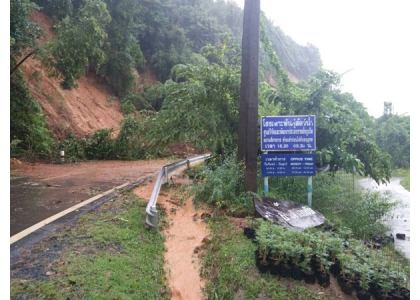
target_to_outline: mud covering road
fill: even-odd
[[[12,160],[10,166],[10,237],[66,209],[119,186],[125,183],[135,183],[147,178],[151,180],[155,179],[157,174],[162,166],[171,162],[166,160],[136,161],[102,161],[84,162],[73,164],[50,164],[22,162],[17,160]]]

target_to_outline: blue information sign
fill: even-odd
[[[261,117],[261,151],[301,151],[314,150],[316,149],[315,130],[315,116],[311,115],[302,115],[298,116],[267,116]]]
[[[262,177],[283,176],[316,176],[316,158],[315,154],[305,153],[298,153],[296,154],[262,154],[262,159],[261,163],[262,169]]]

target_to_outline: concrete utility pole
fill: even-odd
[[[238,161],[244,161],[246,166],[245,177],[245,190],[253,192],[257,192],[257,156],[258,146],[257,142],[258,126],[258,78],[259,56],[259,38],[260,16],[260,0],[245,0],[244,9],[242,47],[242,62],[241,77],[240,96],[239,119],[238,146]]]

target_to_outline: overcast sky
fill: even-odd
[[[370,115],[377,117],[382,115],[384,102],[393,102],[394,114],[409,115],[414,103],[419,101],[418,85],[420,61],[419,31],[420,27],[419,7],[416,1],[376,1],[300,0],[287,1],[271,0],[261,0],[261,9],[274,24],[278,26],[297,43],[303,45],[311,42],[319,49],[324,69],[332,70],[340,74],[347,72],[341,79],[341,91],[352,93],[357,101],[363,103]],[[234,0],[243,8],[245,0]]]

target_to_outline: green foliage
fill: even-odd
[[[359,174],[364,174],[365,176],[369,176],[373,179],[378,183],[384,183],[389,182],[391,175],[391,157],[389,154],[382,152],[378,146],[373,142],[364,137],[365,136],[360,136],[355,139],[355,144],[348,148],[354,153],[356,153],[358,158],[364,163],[364,167],[361,173],[359,170]]]
[[[90,137],[86,140],[85,153],[87,159],[112,159],[115,157],[114,148],[114,140],[110,137],[114,129],[99,129]]]
[[[101,71],[102,76],[104,77],[118,97],[124,97],[132,93],[135,87],[135,76],[133,72],[136,69],[140,71],[144,70],[145,59],[136,36],[140,21],[141,6],[135,1],[127,0],[125,1],[105,1],[112,19],[107,28],[108,40],[106,52],[107,52],[107,59]]]
[[[315,115],[316,119],[316,128],[317,158],[322,159],[316,162],[320,165],[328,162],[334,170],[342,168],[351,173],[353,172],[353,166],[357,168],[357,173],[372,177],[377,183],[389,181],[390,175],[390,157],[379,148],[374,142],[371,136],[372,132],[365,129],[372,124],[372,119],[367,116],[355,102],[353,97],[347,93],[343,95],[337,87],[340,81],[339,75],[333,72],[323,70],[318,72],[306,83],[300,83],[298,86],[302,89],[301,93],[303,100],[292,103],[294,115]],[[352,112],[352,108],[356,108],[356,112]]]
[[[29,159],[33,159],[37,157],[47,158],[50,154],[53,143],[53,139],[45,121],[45,117],[40,106],[31,96],[28,88],[20,72],[15,72],[10,78],[10,139],[11,155],[16,157],[25,154]]]
[[[35,0],[34,2],[38,4],[46,14],[56,19],[61,20],[67,16],[72,16],[74,12],[73,1],[71,0]]]
[[[87,136],[81,140],[77,140],[70,134],[62,141],[57,141],[54,147],[54,152],[57,153],[61,150],[65,151],[65,162],[72,163],[86,159],[91,160],[99,159],[100,160],[111,160],[116,159],[127,160],[140,159],[144,158],[145,150],[142,140],[141,122],[131,115],[130,115],[121,121],[121,128],[117,137],[116,138],[112,138],[113,129],[100,129],[94,132],[93,136]],[[61,162],[60,157],[56,157],[56,162]]]
[[[275,177],[269,178],[269,189],[270,197],[275,197],[278,199],[284,199],[293,201],[300,202],[304,201],[307,196],[306,186],[307,184],[307,177],[289,176],[291,177]],[[259,174],[259,186],[263,188],[263,179]],[[263,194],[263,189],[261,189],[260,193]]]
[[[364,243],[364,241],[352,238],[344,231],[331,231],[323,232],[318,228],[311,228],[304,231],[290,230],[272,222],[261,218],[257,220],[256,236],[259,254],[267,259],[287,261],[291,260],[295,264],[299,263],[302,268],[311,269],[310,262],[314,257],[325,268],[338,260],[340,264],[340,274],[348,276],[351,280],[356,281],[362,277],[361,287],[366,289],[370,281],[374,281],[382,287],[388,286],[388,289],[405,287],[408,282],[408,272],[409,260],[402,258],[398,258],[397,252],[392,245],[375,250],[371,246],[370,250]],[[368,271],[367,274],[361,274],[362,271]]]
[[[76,80],[85,75],[88,68],[92,66],[94,70],[98,71],[100,66],[105,60],[105,55],[102,49],[107,38],[105,27],[110,21],[110,17],[107,9],[105,3],[99,0],[86,0],[81,8],[79,9],[75,18],[67,16],[55,26],[56,35],[56,39],[48,43],[48,50],[51,55],[48,59],[44,58],[44,62],[50,69],[51,75],[56,76],[61,79],[61,86],[65,89],[71,89],[77,86]]]
[[[114,129],[99,129],[91,136],[84,139],[83,146],[86,159],[100,159],[107,160],[112,159],[131,160],[144,158],[145,153],[145,148],[143,144],[141,125],[140,121],[136,119],[133,115],[129,115],[121,121],[121,127],[117,137],[113,139],[111,135]]]
[[[133,115],[129,115],[121,121],[121,126],[120,131],[115,141],[114,151],[117,159],[130,160],[144,158],[145,150],[143,146],[143,138],[141,129],[141,125],[140,121],[136,119]]]
[[[187,195],[194,195],[194,205],[205,205],[214,208],[216,212],[221,209],[226,210],[229,215],[248,215],[252,214],[253,208],[253,204],[252,195],[244,190],[244,164],[238,164],[235,156],[229,156],[224,159],[220,160],[216,157],[212,158],[210,162],[200,166],[198,173],[202,181],[198,184],[191,186]]]
[[[277,79],[277,85],[286,85],[291,82],[285,70],[282,66],[280,61],[276,53],[272,47],[272,43],[269,36],[267,35],[266,24],[269,22],[266,17],[264,13],[262,13],[262,17],[260,23],[260,43],[262,44],[264,52],[268,57],[270,65],[274,69]],[[284,88],[278,88],[282,90]]]
[[[42,37],[44,33],[40,26],[34,22],[30,21],[29,18],[30,13],[37,10],[41,10],[39,6],[29,0],[11,0],[10,3],[10,55],[15,58],[20,58],[25,51],[35,49],[38,45],[38,39]]]
[[[20,157],[24,152],[22,151],[24,150],[20,148],[19,145],[22,141],[18,139],[14,139],[10,141],[10,157]]]
[[[226,39],[218,45],[204,47],[201,52],[210,62],[205,65],[178,65],[173,68],[174,81],[169,79],[165,84],[165,98],[162,108],[159,112],[148,135],[148,140],[158,142],[160,147],[173,142],[192,142],[197,149],[204,149],[208,147],[215,153],[227,152],[235,147],[237,141],[239,86],[240,70],[238,48],[231,39]]]
[[[145,65],[146,61],[140,47],[135,40],[131,40],[133,41],[128,45],[129,52],[132,58],[134,63],[134,67],[139,71],[144,71],[145,69]]]
[[[384,115],[377,119],[375,140],[377,144],[383,152],[388,153],[391,157],[391,164],[392,168],[410,168],[410,116],[388,115]]]
[[[134,100],[131,100],[138,110],[144,110],[142,109],[157,111],[161,109],[165,96],[165,86],[161,83],[155,83],[143,85],[143,90],[134,102]]]
[[[108,60],[101,70],[108,83],[118,97],[124,97],[128,95],[133,92],[135,85],[135,77],[133,71],[134,66],[134,62],[132,58],[128,53],[124,52],[118,52],[118,53],[109,55]]]
[[[383,222],[393,218],[393,210],[398,206],[398,202],[391,202],[389,196],[381,194],[380,192],[374,191],[362,191],[362,194],[355,194],[354,199],[350,199],[350,201],[340,201],[342,205],[342,209],[339,213],[341,218],[350,228],[356,237],[364,237],[362,236],[370,237],[384,235],[389,230],[389,226],[385,226]]]
[[[127,115],[135,111],[136,109],[136,108],[133,103],[129,100],[125,100],[120,103],[120,111],[125,115]]]

